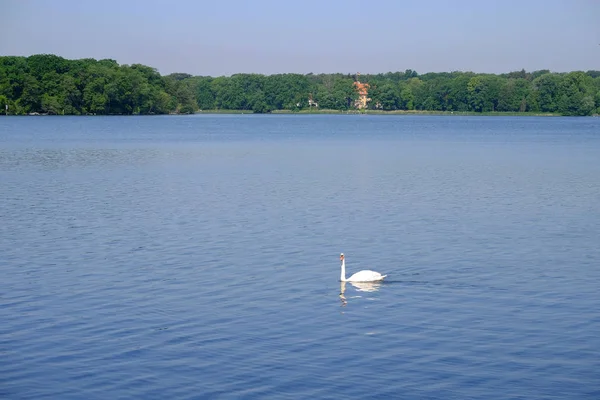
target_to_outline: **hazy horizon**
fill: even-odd
[[[431,72],[470,71],[480,73],[505,73],[524,69],[528,71],[547,69],[556,72],[600,70],[600,2],[592,0],[512,1],[478,3],[470,0],[454,4],[437,0],[418,4],[381,0],[375,7],[356,1],[333,1],[323,4],[313,0],[308,0],[295,7],[272,0],[258,0],[252,3],[237,1],[215,3],[183,1],[176,5],[163,1],[104,2],[101,8],[87,2],[33,0],[25,2],[7,2],[3,4],[0,20],[6,34],[0,37],[0,55],[28,56],[35,54],[53,54],[70,59],[90,58],[115,60],[120,64],[144,64],[155,68],[163,75],[178,72],[195,75],[226,76],[237,73],[258,73],[267,75],[279,73],[353,73],[374,74],[412,69],[420,74]]]

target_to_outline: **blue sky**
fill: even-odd
[[[142,63],[156,68],[163,74],[174,72],[216,76],[245,72],[264,73],[312,72],[373,73],[413,69],[421,73],[459,70],[498,73],[524,69],[528,70],[549,69],[553,71],[600,70],[600,0],[506,0],[502,1],[468,0],[393,1],[315,0],[293,1],[277,0],[232,1],[84,0],[2,0],[0,4],[0,55],[56,54],[68,58],[112,58],[123,64]]]

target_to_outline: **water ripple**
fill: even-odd
[[[4,277],[0,289],[0,398],[340,398],[597,398],[600,342],[599,249],[599,122],[591,119],[397,117],[323,116],[197,116],[178,118],[5,118],[0,121],[0,206],[0,269]],[[389,275],[384,284],[340,284],[337,254],[346,252],[349,272],[371,267]]]

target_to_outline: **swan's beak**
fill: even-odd
[[[342,253],[340,256],[340,261],[343,261],[344,257],[344,256]]]

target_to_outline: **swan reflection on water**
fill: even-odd
[[[381,282],[346,282],[342,281],[340,284],[340,298],[344,307],[347,303],[347,298],[344,296],[346,288],[346,284],[349,283],[358,291],[363,292],[374,292],[378,291],[381,286]]]

